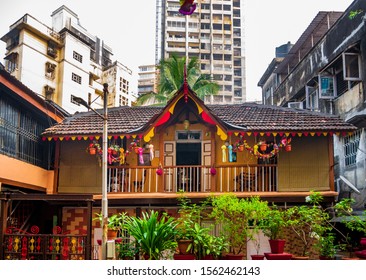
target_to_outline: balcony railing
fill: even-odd
[[[86,235],[64,235],[30,234],[13,234],[5,234],[4,243],[4,258],[7,260],[85,260],[87,247],[86,244]]]
[[[153,167],[112,166],[108,167],[108,192],[125,193],[132,193],[136,192],[153,193],[160,192],[173,193],[181,191],[190,192],[270,192],[277,191],[277,180],[278,176],[277,171],[277,165],[255,165],[219,166],[214,169],[206,166],[167,166],[160,169]]]

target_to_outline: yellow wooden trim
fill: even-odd
[[[144,141],[147,142],[149,142],[150,141],[153,136],[154,138],[154,132],[155,128],[153,127],[144,137]]]
[[[180,99],[181,98],[178,99],[173,103],[169,109],[169,112],[173,115],[175,107],[177,103]]]
[[[216,124],[217,130],[217,135],[220,136],[221,140],[225,141],[228,137],[226,133],[217,125]]]

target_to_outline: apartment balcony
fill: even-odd
[[[108,166],[108,193],[124,194],[141,193],[147,194],[150,193],[176,193],[182,191],[190,193],[231,192],[246,192],[250,193],[269,192],[275,192],[278,190],[277,175],[277,165],[237,165],[233,166],[218,166],[214,169],[206,166],[166,166],[160,169],[155,167]]]

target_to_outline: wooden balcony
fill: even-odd
[[[229,192],[273,192],[277,191],[277,165],[232,165],[230,166],[217,166],[214,171],[210,167],[204,166],[166,166],[159,170],[155,167],[136,167],[128,166],[108,167],[108,193],[176,193],[182,191],[189,193]]]

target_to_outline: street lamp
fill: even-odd
[[[74,97],[74,101],[82,105],[96,113],[100,117],[103,119],[103,125],[102,148],[103,153],[102,156],[102,198],[101,202],[102,214],[102,220],[101,224],[102,228],[102,259],[105,260],[107,259],[107,242],[108,220],[108,209],[107,186],[107,159],[108,155],[107,151],[108,131],[108,122],[107,124],[108,118],[107,108],[108,88],[108,84],[104,82],[103,87],[104,100],[103,103],[103,115],[102,115],[89,106],[86,101],[79,97]]]

